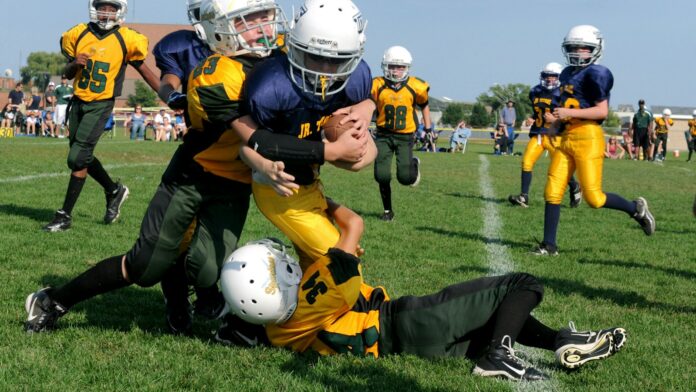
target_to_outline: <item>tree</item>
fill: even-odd
[[[128,97],[127,102],[130,107],[134,107],[138,104],[144,107],[153,107],[158,105],[158,96],[147,84],[140,80],[135,80],[135,94],[130,94]]]
[[[607,117],[603,124],[604,128],[619,128],[621,125],[621,120],[619,116],[610,108],[609,109],[608,115]]]
[[[529,98],[530,86],[523,84],[514,84],[500,85],[496,84],[489,89],[488,92],[480,94],[477,100],[478,103],[490,107],[497,120],[497,115],[508,100],[512,99],[515,103],[516,119],[519,125],[526,119],[532,115],[532,107]]]
[[[480,128],[489,126],[491,123],[491,118],[483,104],[477,102],[472,106],[471,113],[469,117],[469,126]]]
[[[66,64],[66,58],[59,53],[41,52],[32,52],[27,58],[27,65],[20,69],[21,79],[23,83],[28,84],[30,81],[41,90],[45,90],[50,80],[50,75],[61,75],[63,69]]]
[[[471,114],[472,110],[472,104],[456,102],[457,103],[451,103],[444,109],[441,121],[442,124],[446,124],[451,126],[455,126],[459,121],[464,120],[468,120]]]

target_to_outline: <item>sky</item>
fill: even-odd
[[[365,59],[371,67],[374,77],[382,74],[380,63],[384,50],[393,44],[408,48],[414,59],[410,73],[430,83],[430,96],[470,102],[494,84],[522,83],[536,85],[543,64],[554,61],[564,64],[561,48],[563,38],[572,25],[591,24],[601,29],[606,43],[602,64],[610,68],[615,78],[610,104],[614,108],[619,104],[635,104],[640,97],[646,99],[648,105],[677,106],[696,106],[696,75],[693,71],[696,60],[696,0],[630,1],[608,0],[428,0],[353,0],[368,21]],[[28,54],[35,51],[59,51],[58,40],[61,33],[74,25],[88,20],[87,0],[3,0],[3,11],[0,19],[5,33],[0,41],[0,71],[10,69],[17,75]],[[187,23],[185,0],[129,0],[128,23]],[[277,0],[288,17],[292,16],[292,6],[299,8],[301,0]]]

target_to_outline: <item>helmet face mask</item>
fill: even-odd
[[[290,76],[294,83],[308,95],[325,97],[337,93],[343,89],[353,71],[357,68],[364,53],[365,36],[364,31],[366,24],[356,6],[349,0],[308,0],[294,18],[288,36],[288,60],[290,64]]]
[[[604,41],[600,32],[596,27],[588,25],[580,25],[572,28],[565,37],[562,46],[562,51],[569,66],[583,67],[592,64],[597,63],[601,57],[603,52]]]
[[[223,266],[220,279],[223,295],[232,312],[245,321],[255,324],[281,324],[291,317],[297,306],[298,290],[302,276],[302,272],[298,262],[286,252],[286,246],[274,239],[265,239],[251,242],[239,248],[228,257]]]
[[[279,47],[278,42],[278,33],[285,31],[287,22],[283,13],[279,6],[272,0],[204,0],[200,6],[199,15],[204,37],[211,49],[226,56],[233,56],[246,55],[256,57],[265,57],[270,55],[271,51]],[[246,39],[244,35],[250,35],[258,37]]]
[[[127,0],[89,0],[88,6],[89,10],[90,22],[97,24],[101,28],[105,30],[109,30],[125,22],[125,16],[127,13]],[[100,11],[97,9],[103,5],[110,5],[116,8],[116,12]]]
[[[559,87],[560,83],[559,77],[563,67],[558,63],[553,62],[545,65],[540,74],[540,82],[541,86],[549,90],[552,90]]]
[[[406,48],[399,46],[392,46],[385,51],[381,65],[385,79],[397,83],[402,82],[408,79],[410,69],[412,62],[412,57],[410,53]]]
[[[201,24],[200,15],[200,7],[203,0],[187,0],[187,15],[190,23],[198,36],[202,41],[206,41],[206,37],[205,32]]]

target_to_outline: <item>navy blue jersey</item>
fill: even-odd
[[[534,122],[530,129],[530,136],[534,136],[540,133],[543,134],[547,134],[550,124],[545,121],[544,115],[547,113],[552,113],[556,103],[559,103],[560,93],[560,88],[555,88],[550,90],[539,84],[532,88],[529,94],[529,98],[532,104]]]
[[[156,62],[156,66],[160,69],[161,75],[170,74],[177,76],[182,82],[182,91],[186,93],[187,89],[188,78],[191,72],[198,64],[201,61],[213,54],[205,42],[200,40],[194,31],[186,30],[179,30],[169,34],[157,43],[153,50]]]
[[[267,128],[273,132],[292,135],[302,139],[321,141],[321,127],[330,114],[341,108],[353,105],[370,98],[372,79],[369,66],[362,60],[341,92],[328,96],[322,101],[320,97],[309,96],[301,91],[290,79],[289,73],[290,66],[285,54],[280,54],[257,66],[247,80],[246,91],[246,100],[251,115],[258,125]],[[286,165],[286,172],[294,175],[298,184],[305,185],[312,183],[317,174],[311,165]]]
[[[613,86],[613,75],[609,69],[601,65],[594,64],[584,67],[566,67],[562,72],[559,78],[561,82],[561,86],[560,107],[571,108],[589,108],[594,106],[599,102],[610,99],[610,92]],[[597,121],[600,124],[604,121]]]

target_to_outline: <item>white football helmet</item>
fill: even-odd
[[[101,29],[109,30],[116,26],[124,23],[127,12],[127,0],[88,0],[90,21],[97,24]],[[115,13],[109,12],[98,12],[97,9],[102,4],[107,4],[112,5],[118,9]],[[100,18],[107,18],[103,21],[100,21]]]
[[[396,83],[404,81],[409,78],[409,73],[412,62],[412,57],[409,51],[405,48],[401,46],[392,46],[385,51],[383,57],[381,65],[385,79]],[[389,70],[389,65],[396,65],[406,67],[400,78],[393,70]]]
[[[366,23],[357,7],[349,0],[307,0],[292,21],[287,41],[291,80],[306,93],[323,97],[340,92],[344,88],[351,74],[357,67],[364,53]]]
[[[205,31],[201,25],[200,16],[200,7],[203,0],[187,0],[187,13],[189,21],[197,35],[202,41],[206,41]]]
[[[257,57],[265,57],[270,55],[271,51],[278,48],[278,34],[286,29],[287,21],[280,7],[272,0],[202,0],[200,6],[200,24],[209,47],[214,51],[227,56],[237,56],[246,54]],[[257,29],[264,31],[266,26],[271,26],[271,34],[264,33],[264,37],[255,43],[261,43],[260,47],[249,43],[240,35],[247,31]],[[245,17],[253,13],[265,11],[269,13],[269,20],[259,24],[249,25]],[[238,30],[235,26],[240,21],[244,27]]]
[[[696,110],[694,110],[692,114],[695,119],[696,117]]]
[[[560,81],[558,78],[563,68],[561,64],[554,62],[546,64],[540,73],[540,84],[545,88],[551,90],[556,88],[560,86]],[[549,83],[546,78],[554,75],[557,79],[553,82]]]
[[[586,66],[598,62],[602,55],[604,47],[604,40],[600,32],[596,27],[589,25],[580,25],[572,28],[565,37],[562,46],[562,51],[566,59],[568,65],[573,66]],[[577,46],[587,47],[592,50],[589,56],[574,52],[570,49]]]
[[[671,110],[669,108],[665,108],[662,112],[663,116],[671,116],[672,114]]]
[[[234,314],[250,323],[257,324],[265,324],[272,323],[281,324],[289,319],[297,308],[298,291],[302,273],[299,263],[294,258],[287,254],[285,245],[276,240],[270,239],[264,239],[257,241],[250,242],[234,251],[223,264],[220,280],[223,294],[227,303]]]

